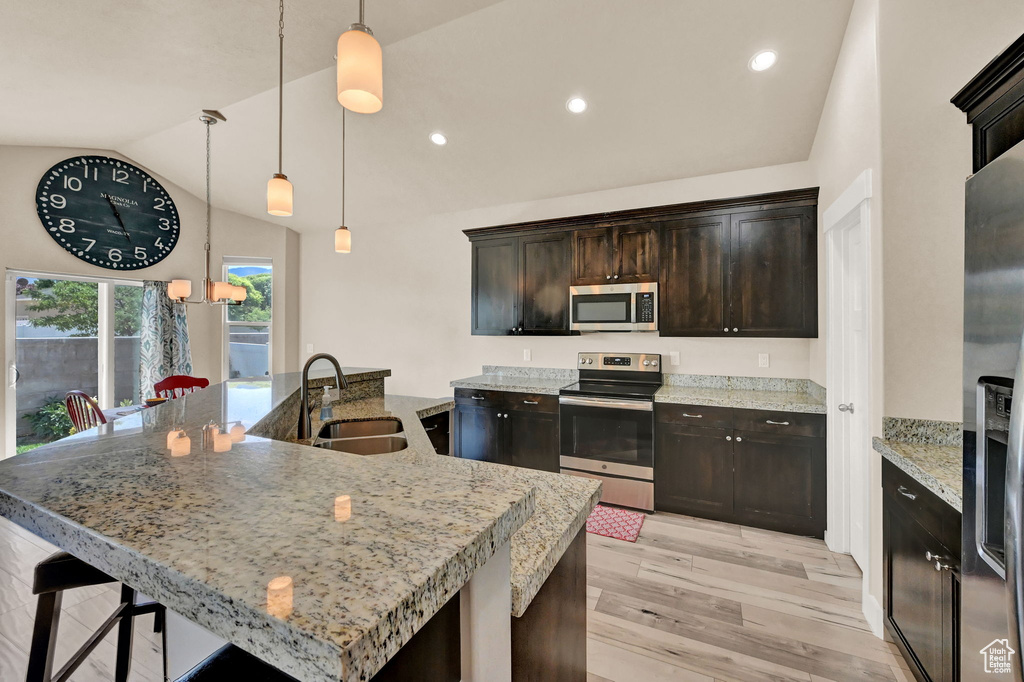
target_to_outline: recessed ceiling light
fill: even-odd
[[[569,112],[576,114],[584,113],[588,106],[587,101],[580,97],[572,97],[566,103],[566,107]]]
[[[447,144],[448,138],[443,134],[439,132],[433,132],[429,137],[430,141],[436,145],[443,146]]]
[[[764,50],[755,54],[750,60],[749,65],[750,69],[757,72],[764,71],[770,68],[776,63],[778,56],[776,52],[772,50]]]

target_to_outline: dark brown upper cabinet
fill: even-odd
[[[577,286],[616,283],[629,283],[655,281],[658,275],[658,241],[656,224],[643,224],[593,228],[576,230],[573,234],[573,275],[572,284]]]
[[[662,336],[816,337],[818,333],[817,216],[817,187],[759,195],[570,217],[466,230],[473,245],[472,334],[569,334],[568,286],[659,281],[659,331]]]
[[[472,334],[477,335],[569,334],[568,293],[570,274],[570,235],[563,232],[477,240],[472,243]]]
[[[730,216],[731,228],[729,282],[730,302],[729,333],[745,336],[772,337],[817,337],[817,232],[815,207],[798,207],[734,214]],[[662,298],[662,309],[669,304]]]
[[[720,336],[726,333],[729,301],[727,291],[730,235],[730,216],[726,214],[664,222],[661,227],[661,273],[659,281],[660,314],[659,329],[663,336]]]

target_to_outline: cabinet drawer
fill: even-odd
[[[943,501],[908,474],[887,460],[882,461],[882,484],[884,492],[891,501],[897,505],[898,512],[909,515],[929,533],[945,546],[959,560],[961,552],[961,534],[962,518],[960,513]]]
[[[509,392],[505,394],[506,398],[506,405],[509,409],[540,412],[547,413],[558,413],[559,408],[558,395],[519,393]]]
[[[495,407],[504,408],[507,402],[506,393],[501,391],[455,388],[455,403],[483,407]]]
[[[822,414],[815,414],[762,410],[735,409],[735,427],[737,431],[754,431],[789,436],[824,437],[826,433],[826,417]]]
[[[709,428],[721,428],[732,429],[734,409],[725,407],[686,405],[664,403],[657,403],[655,406],[656,422],[682,424],[689,426]]]

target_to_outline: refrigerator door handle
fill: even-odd
[[[1007,454],[1005,489],[1005,509],[1004,513],[1006,594],[1009,614],[1009,635],[1012,649],[1019,652],[1024,636],[1024,596],[1021,591],[1021,541],[1024,530],[1022,519],[1024,512],[1024,429],[1024,401],[1014,400],[1011,409]],[[1014,387],[1024,386],[1024,339],[1022,339],[1016,365]],[[1015,680],[1022,681],[1022,667],[1018,656],[1014,669]]]

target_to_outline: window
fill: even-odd
[[[13,306],[13,315],[9,315],[7,334],[14,351],[12,366],[7,369],[15,381],[8,381],[8,402],[15,407],[8,412],[5,431],[20,451],[70,434],[70,422],[63,407],[64,395],[71,390],[82,390],[96,399],[101,409],[108,410],[120,405],[139,402],[139,335],[141,324],[142,283],[138,281],[7,271],[8,306]]]
[[[224,277],[230,284],[245,287],[247,291],[247,299],[240,306],[225,306],[224,318],[225,322],[224,379],[246,379],[271,375],[273,269],[271,259],[248,259],[224,257]]]

